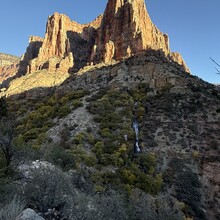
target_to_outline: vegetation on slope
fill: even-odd
[[[193,149],[192,161],[200,156],[204,149],[196,145],[192,142],[188,143],[189,149],[184,146],[185,140],[196,139],[196,135],[202,135],[195,125],[195,117],[209,117],[205,109],[220,97],[214,90],[200,92],[201,88],[190,84],[193,96],[169,93],[173,86],[168,85],[158,92],[156,96],[147,96],[151,91],[147,85],[142,83],[131,89],[125,88],[115,89],[109,88],[103,89],[91,94],[83,89],[76,90],[66,94],[52,93],[41,100],[36,98],[15,100],[17,101],[0,99],[1,124],[3,128],[0,136],[0,140],[7,138],[10,143],[9,147],[11,156],[8,164],[5,154],[1,147],[0,158],[0,190],[1,194],[0,207],[3,211],[0,215],[5,215],[7,208],[12,204],[17,207],[13,215],[16,216],[21,207],[29,207],[42,214],[45,219],[51,219],[56,212],[60,219],[183,219],[184,215],[206,219],[202,206],[203,200],[200,181],[197,174],[192,172],[187,163],[192,159],[186,156],[184,161],[174,158],[180,156],[174,150],[170,151],[174,160],[168,161],[168,169],[164,170],[161,164],[165,158],[158,149],[163,144],[164,149],[174,143],[173,150],[180,145],[186,153]],[[89,127],[81,132],[73,133],[77,124],[67,125],[60,131],[60,141],[55,143],[48,136],[48,131],[61,120],[79,108],[85,108],[92,115],[96,129]],[[139,140],[142,150],[141,154],[134,154],[135,135],[131,125],[135,117],[138,121],[140,128]],[[40,169],[33,168],[32,160],[49,161],[42,164],[38,161]],[[214,105],[212,118],[215,119],[219,113],[217,105]],[[7,123],[14,132],[10,139],[7,135]],[[181,129],[185,129],[190,137],[182,136]],[[172,190],[173,197],[167,194],[166,188]],[[26,167],[29,176],[25,176],[27,172],[22,171],[21,167]],[[169,127],[167,121],[172,123],[173,129]],[[218,143],[213,143],[213,148],[218,147]],[[187,128],[184,121],[190,122]],[[167,137],[167,141],[163,141],[163,136]],[[210,136],[206,132],[206,137]]]

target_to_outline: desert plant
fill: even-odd
[[[35,210],[39,211],[44,213],[48,211],[48,209],[59,209],[63,207],[67,204],[68,198],[69,197],[73,196],[74,192],[73,193],[71,182],[69,177],[59,169],[52,166],[47,166],[45,167],[40,167],[39,169],[35,169],[31,170],[31,177],[29,182],[28,182],[23,190],[24,192],[22,195],[25,199],[27,201],[27,205]]]
[[[24,201],[20,199],[16,194],[13,199],[7,204],[4,205],[0,210],[0,220],[15,220],[18,215],[22,212],[26,205]]]
[[[6,163],[6,167],[10,167],[9,166],[11,163],[13,155],[13,153],[15,149],[13,144],[14,132],[14,125],[13,121],[6,118],[0,121],[0,150],[4,156]]]

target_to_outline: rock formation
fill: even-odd
[[[80,68],[86,65],[88,61],[91,52],[95,34],[94,33],[95,29],[99,27],[101,22],[101,16],[89,24],[83,25],[71,21],[70,18],[62,14],[55,13],[49,17],[47,24],[46,32],[44,40],[37,37],[31,37],[29,45],[22,61],[23,63],[21,71],[24,72],[31,73],[39,70],[46,69],[50,71],[68,72],[69,68],[73,67]]]
[[[19,58],[15,56],[10,55],[8,54],[0,53],[0,84],[9,78],[11,78],[16,75],[16,74],[18,70],[18,66]]]
[[[0,84],[9,78],[10,78],[16,75],[16,74],[18,70],[18,66],[20,66],[16,63],[14,64],[9,65],[1,67],[0,68]]]
[[[27,51],[21,63],[21,73],[32,73],[39,70],[46,69],[50,71],[68,72],[70,70],[77,70],[87,65],[101,63],[101,62],[108,63],[114,60],[118,61],[140,53],[149,49],[160,50],[164,52],[168,58],[177,62],[187,71],[189,71],[180,54],[170,52],[168,35],[161,33],[152,22],[147,12],[144,0],[109,0],[103,16],[99,16],[97,19],[90,23],[82,25],[72,21],[65,15],[56,13],[48,18],[45,38],[31,37]]]
[[[168,36],[160,32],[151,21],[146,9],[144,0],[113,0],[108,2],[108,4],[104,14],[101,26],[99,29],[99,34],[96,40],[95,45],[93,50],[92,59],[98,62],[101,60],[108,62],[112,59],[123,59],[124,57],[128,57],[132,55],[148,49],[163,50],[166,54],[170,53],[169,48]]]

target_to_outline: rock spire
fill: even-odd
[[[65,15],[56,13],[48,18],[46,33],[44,39],[36,37],[32,37],[29,46],[21,64],[21,70],[24,73],[29,73],[44,69],[55,72],[69,71],[78,69],[88,65],[95,64],[103,62],[108,63],[114,60],[121,60],[150,49],[163,51],[168,58],[182,65],[185,70],[189,70],[188,69],[180,54],[170,52],[168,35],[161,32],[152,22],[147,11],[144,0],[109,0],[103,16],[102,15],[90,23],[82,25],[72,21]]]

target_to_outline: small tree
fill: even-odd
[[[215,63],[219,68],[220,66],[220,64],[215,61],[215,60],[210,57],[211,61]],[[215,68],[217,72],[218,75],[220,75],[220,70],[217,68]]]
[[[1,98],[0,99],[0,119],[3,117],[7,116],[8,112],[8,108],[7,103],[4,97],[3,97]]]
[[[13,142],[12,142],[14,135],[14,127],[13,123],[11,119],[3,118],[2,118],[0,122],[0,150],[4,157],[6,164],[7,169],[10,165],[12,160],[14,149]]]
[[[68,175],[62,172],[60,169],[56,168],[49,164],[47,165],[40,165],[40,167],[31,169],[29,171],[30,178],[23,190],[23,194],[22,195],[25,199],[29,207],[33,208],[35,210],[45,213],[50,209],[54,209],[58,210],[63,208],[67,204],[70,197],[74,196],[74,191],[72,187],[71,181]]]

